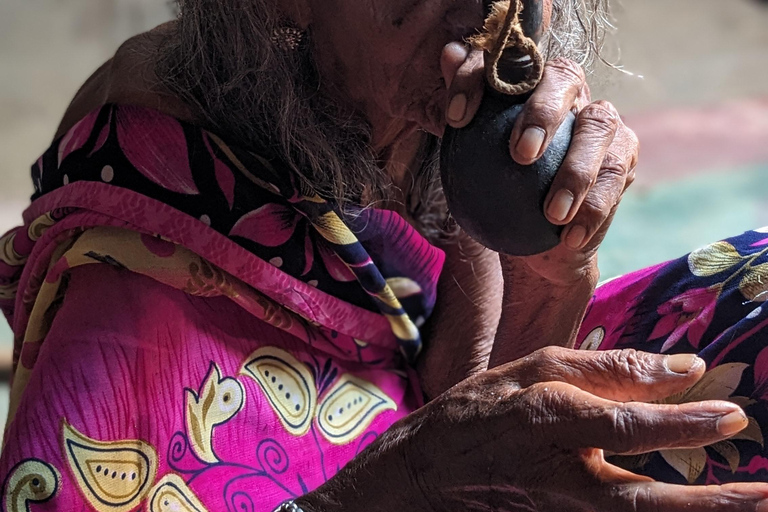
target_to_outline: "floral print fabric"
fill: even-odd
[[[417,357],[421,342],[417,329],[431,313],[444,256],[393,212],[366,210],[344,214],[299,183],[266,152],[257,155],[228,145],[215,135],[147,109],[109,105],[87,116],[46,152],[32,168],[36,192],[23,224],[0,239],[0,304],[15,333],[15,366],[10,415],[0,459],[0,510],[177,511],[264,510],[320,486],[392,424],[421,405],[410,361]],[[696,450],[672,450],[614,460],[617,464],[661,480],[680,483],[714,483],[768,479],[763,428],[767,423],[768,357],[763,333],[768,325],[768,232],[755,231],[703,248],[683,258],[611,281],[598,289],[590,305],[577,344],[581,350],[629,348],[662,353],[696,352],[709,363],[702,382],[666,403],[725,398],[743,406],[750,417],[750,428],[728,441]]]
[[[734,438],[705,448],[690,450],[670,450],[633,457],[618,457],[615,462],[629,469],[660,480],[678,483],[714,484],[736,481],[768,481],[768,452],[765,447],[765,430],[768,425],[768,254],[768,229],[760,229],[701,248],[682,258],[616,279],[599,287],[587,311],[577,346],[584,350],[634,349],[665,354],[696,353],[707,362],[708,370],[703,379],[687,392],[665,399],[664,403],[680,403],[704,400],[729,400],[742,406],[750,419],[750,426]]]
[[[299,183],[266,152],[258,155],[228,145],[212,134],[149,109],[109,105],[85,117],[39,159],[32,170],[36,193],[22,225],[0,238],[0,306],[14,329],[15,347],[10,411],[0,463],[0,509],[11,511],[64,510],[152,511],[265,510],[322,484],[393,423],[420,405],[419,391],[410,365],[422,347],[418,327],[431,313],[444,256],[395,213],[372,210],[342,212]]]

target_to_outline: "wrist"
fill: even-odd
[[[524,257],[499,255],[502,272],[505,282],[514,281],[518,283],[525,281],[540,285],[544,284],[556,288],[568,289],[578,285],[596,286],[600,275],[596,255],[570,254],[552,251],[552,253]]]
[[[502,272],[504,280],[504,290],[501,314],[489,362],[489,369],[516,360],[546,346],[554,345],[568,347],[573,346],[583,315],[595,289],[599,276],[595,261],[585,261],[583,266],[569,267],[566,271],[542,257],[536,260],[547,264],[545,273],[531,265],[531,257],[521,258],[503,257]]]
[[[324,484],[313,491],[295,500],[296,505],[304,512],[406,512],[410,510],[427,510],[418,485],[411,476],[407,462],[411,436],[414,430],[406,418],[392,427]]]

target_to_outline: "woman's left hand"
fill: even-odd
[[[546,63],[541,81],[526,104],[513,129],[510,139],[510,156],[520,164],[528,165],[540,158],[568,113],[572,111],[577,116],[571,145],[564,162],[557,174],[544,204],[546,217],[554,224],[564,226],[560,245],[544,254],[525,258],[501,258],[511,265],[522,262],[542,278],[555,283],[569,283],[596,269],[596,251],[603,239],[624,192],[634,179],[634,170],[637,163],[639,144],[636,136],[624,123],[611,103],[604,101],[592,102],[583,69],[572,61],[559,58]],[[463,44],[451,43],[443,51],[441,65],[448,90],[447,121],[453,127],[463,127],[471,121],[481,103],[484,87],[483,52],[467,50]]]

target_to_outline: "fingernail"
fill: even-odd
[[[679,374],[688,374],[694,369],[700,367],[704,362],[694,354],[678,354],[674,355],[668,356],[666,360],[666,365],[669,371]]]
[[[528,161],[533,160],[538,156],[544,142],[546,135],[545,131],[543,129],[536,127],[529,127],[524,131],[519,140],[516,147],[516,152],[519,156]]]
[[[566,219],[574,203],[574,195],[568,190],[561,188],[553,197],[548,207],[548,216],[556,221],[562,221]]]
[[[740,411],[734,411],[722,417],[718,422],[717,429],[720,434],[724,436],[731,436],[741,431],[748,426],[748,420],[744,413]]]
[[[565,242],[567,246],[573,249],[579,249],[583,244],[587,234],[586,229],[580,225],[576,225],[571,227],[567,234],[566,233]]]
[[[449,104],[447,115],[449,120],[453,122],[459,122],[463,120],[466,114],[467,106],[467,99],[466,95],[462,94],[458,94],[452,98]]]
[[[449,43],[444,47],[444,50],[453,53],[455,58],[460,61],[465,61],[469,54],[469,49],[467,45],[457,41]]]

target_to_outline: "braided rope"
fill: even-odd
[[[486,71],[488,83],[499,92],[510,95],[521,95],[533,90],[538,84],[542,77],[544,64],[543,58],[535,42],[524,34],[520,22],[520,15],[523,9],[522,0],[503,0],[495,3],[491,17],[500,15],[507,6],[504,22],[492,46],[488,49],[490,60],[486,65]],[[513,46],[516,50],[528,56],[531,64],[525,77],[522,81],[515,83],[508,83],[499,76],[498,67],[500,61],[505,50]],[[493,23],[486,23],[487,31]]]

